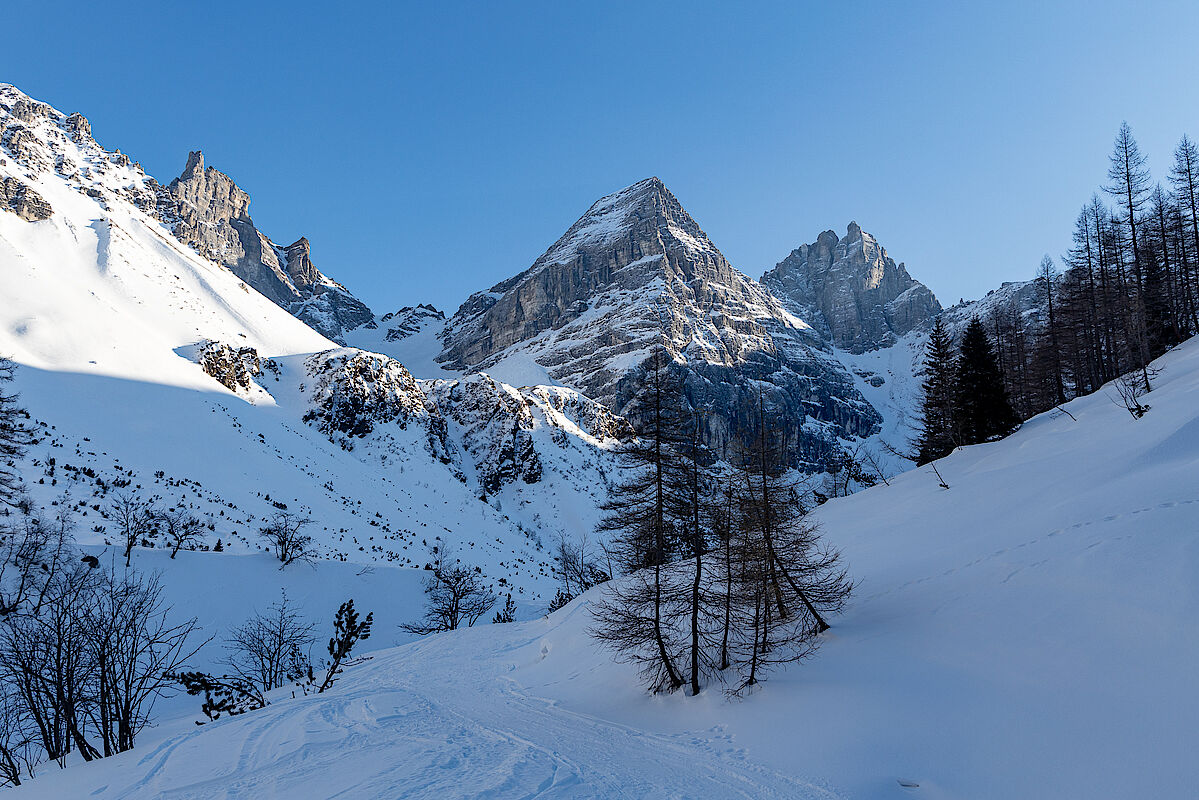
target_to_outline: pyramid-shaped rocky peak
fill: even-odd
[[[734,269],[661,180],[651,177],[597,200],[530,268],[468,299],[445,326],[440,362],[458,370],[486,370],[502,380],[530,374],[530,362],[554,381],[575,388],[624,415],[639,388],[638,374],[653,348],[664,347],[686,377],[689,404],[714,411],[708,422],[708,443],[723,454],[732,444],[757,399],[760,382],[774,383],[773,399],[797,424],[807,416],[830,427],[827,432],[796,443],[795,463],[818,461],[837,437],[868,433],[877,424],[877,414],[857,393],[842,366],[822,351],[824,345],[805,322],[788,312],[760,284]]]
[[[682,244],[693,249],[719,254],[704,232],[658,177],[651,177],[597,200],[533,266],[558,263],[571,260],[579,252],[600,248],[631,236],[644,241],[651,247],[655,236],[661,234],[663,251],[669,243]]]
[[[662,181],[654,176],[597,200],[530,268],[468,299],[449,322],[441,361],[460,369],[488,367],[509,347],[559,328],[588,311],[595,317],[595,309],[634,306],[656,308],[663,293],[690,289],[702,291],[709,282],[737,288],[753,282],[734,270]]]
[[[904,264],[895,262],[873,236],[851,221],[843,239],[830,229],[821,233],[813,243],[799,246],[762,277],[762,284],[792,312],[805,320],[836,347],[855,353],[860,353],[889,346],[899,337],[929,324],[942,310],[932,291],[908,274]]]

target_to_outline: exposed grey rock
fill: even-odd
[[[30,125],[35,124],[42,119],[51,119],[54,115],[54,109],[47,104],[22,96],[17,99],[12,105],[11,112],[12,116]]]
[[[255,348],[251,347],[236,348],[224,343],[208,341],[200,344],[196,353],[196,361],[207,374],[235,393],[244,394],[252,392],[256,384],[255,380],[265,371],[279,374],[279,367],[273,360],[260,357]]]
[[[322,352],[309,357],[306,363],[307,372],[315,381],[311,391],[311,408],[304,420],[316,425],[325,435],[362,438],[372,432],[376,425],[394,423],[403,430],[414,420],[420,421],[430,417],[424,395],[417,382],[403,365],[387,356],[351,349]],[[437,451],[444,454],[445,434],[443,425],[435,437],[439,444]]]
[[[771,413],[803,427],[804,434],[791,441],[790,461],[801,468],[817,470],[842,437],[868,435],[878,428],[879,416],[856,390],[851,377],[807,326],[786,311],[761,285],[734,269],[659,179],[652,177],[598,201],[530,269],[466,300],[443,333],[444,349],[438,360],[458,370],[489,370],[504,379],[505,361],[538,363],[554,379],[623,414],[636,413],[630,403],[641,389],[644,362],[653,346],[664,345],[684,382],[687,403],[704,412],[704,440],[721,455],[732,455],[738,442],[752,434],[760,392]]]
[[[45,168],[51,163],[49,154],[45,146],[33,132],[30,128],[20,124],[11,124],[4,128],[0,138],[0,144],[6,148],[16,162],[36,172]]]
[[[79,144],[92,140],[92,135],[89,121],[82,115],[76,112],[69,115],[66,119],[65,124],[73,141]]]
[[[453,467],[460,480],[473,482],[484,499],[516,480],[530,485],[541,480],[547,461],[557,461],[546,448],[586,450],[586,457],[597,458],[597,444],[610,444],[632,434],[627,422],[610,413],[606,408],[570,390],[551,386],[519,390],[479,373],[462,380],[417,381],[400,362],[380,354],[349,348],[316,354],[306,359],[305,368],[312,381],[305,421],[348,450],[362,443],[380,452],[407,452],[413,435],[432,456]],[[409,432],[396,443],[396,429]]]
[[[840,239],[832,230],[823,232],[814,243],[799,247],[763,276],[762,284],[784,303],[787,309],[810,324],[837,347],[856,354],[893,345],[897,337],[929,324],[941,311],[940,304],[928,288],[910,277],[902,263],[897,264],[873,236],[862,231],[855,222],[850,222],[845,237]]]
[[[329,279],[317,270],[311,261],[309,242],[305,236],[283,249],[285,269],[302,299],[287,307],[296,316],[331,339],[340,342],[345,331],[361,327],[376,328],[373,312],[363,303],[348,292],[345,288]]]
[[[30,222],[48,219],[52,215],[53,211],[49,203],[30,187],[13,177],[5,177],[0,182],[0,207],[15,213],[20,218]]]
[[[341,341],[345,331],[363,325],[373,324],[373,313],[343,287],[322,274],[311,261],[309,241],[303,238],[284,248],[277,245],[256,228],[249,213],[250,197],[225,174],[205,164],[201,151],[192,151],[182,174],[164,189],[155,185],[157,215],[172,228],[175,235],[205,257],[230,269],[249,285],[335,341]]]
[[[431,404],[456,425],[465,454],[470,458],[481,494],[485,497],[518,480],[530,485],[542,479],[544,467],[534,432],[541,426],[549,430],[551,443],[558,448],[569,448],[578,435],[567,434],[567,428],[581,431],[598,443],[621,441],[633,436],[628,422],[613,414],[603,406],[572,391],[553,387],[527,387],[518,389],[498,381],[485,374],[477,373],[461,380],[421,381]]]

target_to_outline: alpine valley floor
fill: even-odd
[[[849,611],[836,620],[819,653],[740,700],[729,700],[717,685],[696,696],[647,697],[628,667],[616,665],[587,638],[592,593],[546,618],[448,633],[378,651],[325,695],[282,700],[265,709],[197,727],[188,713],[147,732],[132,752],[66,770],[48,769],[24,790],[30,797],[161,798],[379,797],[602,798],[849,797],[1014,798],[1188,797],[1199,783],[1199,762],[1194,758],[1199,701],[1194,679],[1199,656],[1199,404],[1199,341],[1190,341],[1163,357],[1147,416],[1136,421],[1103,390],[1064,408],[1035,418],[1003,442],[962,449],[938,463],[949,490],[925,467],[819,509],[825,534],[842,549],[859,586]],[[194,554],[189,569],[219,569],[224,555]]]

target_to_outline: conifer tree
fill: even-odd
[[[24,453],[31,440],[31,435],[25,423],[27,414],[17,403],[17,395],[6,391],[4,386],[13,380],[16,365],[8,358],[0,356],[0,506],[15,506],[19,500],[22,492],[19,475],[15,463]]]
[[[671,515],[672,476],[680,473],[678,454],[680,422],[675,404],[682,395],[670,374],[670,359],[662,347],[656,347],[644,366],[644,385],[633,415],[638,437],[620,451],[627,477],[611,489],[598,530],[612,534],[612,554],[619,567],[629,575],[623,580],[612,582],[595,608],[592,635],[622,658],[638,665],[650,686],[656,691],[673,691],[684,684],[679,666],[684,648],[677,640],[677,632],[670,623],[685,603],[686,589],[679,586],[675,571],[668,569],[675,532]]]
[[[1104,188],[1117,199],[1122,215],[1121,222],[1129,228],[1134,270],[1139,291],[1144,291],[1140,247],[1140,213],[1146,201],[1149,189],[1150,175],[1145,158],[1142,154],[1127,122],[1123,122],[1118,132],[1110,162],[1108,176],[1110,183]]]
[[[958,437],[961,444],[974,444],[1006,435],[1015,427],[1017,421],[1004,386],[1003,379],[982,323],[976,318],[969,323],[964,334],[957,364],[954,417]]]
[[[1055,315],[1055,307],[1058,273],[1050,256],[1046,253],[1038,266],[1037,279],[1047,305],[1047,319],[1046,332],[1048,337],[1046,366],[1049,372],[1055,403],[1064,403],[1066,399],[1062,377],[1058,321]]]
[[[840,562],[840,554],[821,540],[817,526],[806,518],[798,487],[786,467],[787,431],[782,425],[767,422],[763,399],[759,399],[757,433],[742,457],[740,488],[738,494],[737,581],[733,652],[743,680],[737,691],[758,684],[768,666],[798,661],[815,650],[820,634],[830,628],[826,616],[841,610],[854,586]]]
[[[1183,243],[1191,252],[1195,258],[1199,258],[1199,149],[1185,134],[1176,148],[1174,155],[1174,164],[1170,174],[1170,181],[1178,201],[1178,214],[1180,227],[1188,227],[1191,236],[1189,243]],[[1198,276],[1192,274],[1190,278],[1191,284]]]
[[[934,324],[927,347],[923,375],[923,398],[920,427],[917,440],[918,464],[924,464],[948,454],[955,447],[954,438],[953,411],[955,400],[955,358],[949,334],[939,317]]]

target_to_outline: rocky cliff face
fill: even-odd
[[[940,313],[942,307],[929,289],[909,276],[903,264],[897,264],[875,238],[851,221],[843,239],[830,230],[822,233],[814,243],[800,246],[762,277],[762,284],[785,304],[787,309],[807,322],[836,347],[857,354],[890,346],[901,336],[930,322]]]
[[[486,497],[517,481],[532,485],[542,480],[548,465],[541,451],[578,449],[585,450],[612,445],[633,435],[629,424],[602,406],[570,390],[545,386],[516,388],[500,382],[485,374],[477,373],[460,380],[421,381],[430,404],[453,425],[482,496]],[[547,433],[547,442],[537,438],[539,430]]]
[[[659,179],[650,178],[597,201],[546,253],[524,272],[468,299],[446,325],[440,362],[457,370],[486,370],[504,379],[509,370],[527,374],[530,363],[543,370],[548,379],[578,390],[620,414],[630,413],[641,384],[642,366],[654,346],[664,346],[684,383],[687,404],[706,413],[705,440],[716,452],[729,456],[739,438],[752,429],[761,392],[770,412],[801,426],[804,434],[794,443],[789,457],[799,468],[819,469],[840,438],[869,435],[877,429],[879,416],[856,390],[850,376],[811,327],[788,311],[761,285],[735,270]]]
[[[52,215],[53,209],[37,192],[19,180],[10,176],[0,179],[0,208],[14,213],[21,219],[32,222],[47,219]]]
[[[322,274],[311,261],[309,241],[303,237],[285,248],[276,244],[257,229],[249,213],[250,197],[225,174],[206,165],[201,151],[190,152],[183,174],[157,193],[156,212],[172,229],[175,235],[205,257],[230,269],[249,285],[335,341],[342,341],[345,332],[360,326],[374,324],[371,310],[339,284]]]
[[[547,468],[559,470],[567,453],[593,458],[632,433],[627,423],[600,405],[570,390],[556,387],[513,388],[481,373],[459,380],[417,380],[402,364],[384,355],[348,348],[311,355],[304,364],[312,385],[306,389],[308,408],[303,419],[347,450],[361,448],[383,455],[419,442],[426,453],[451,468],[461,481],[470,484],[483,499],[514,483],[538,484]]]

